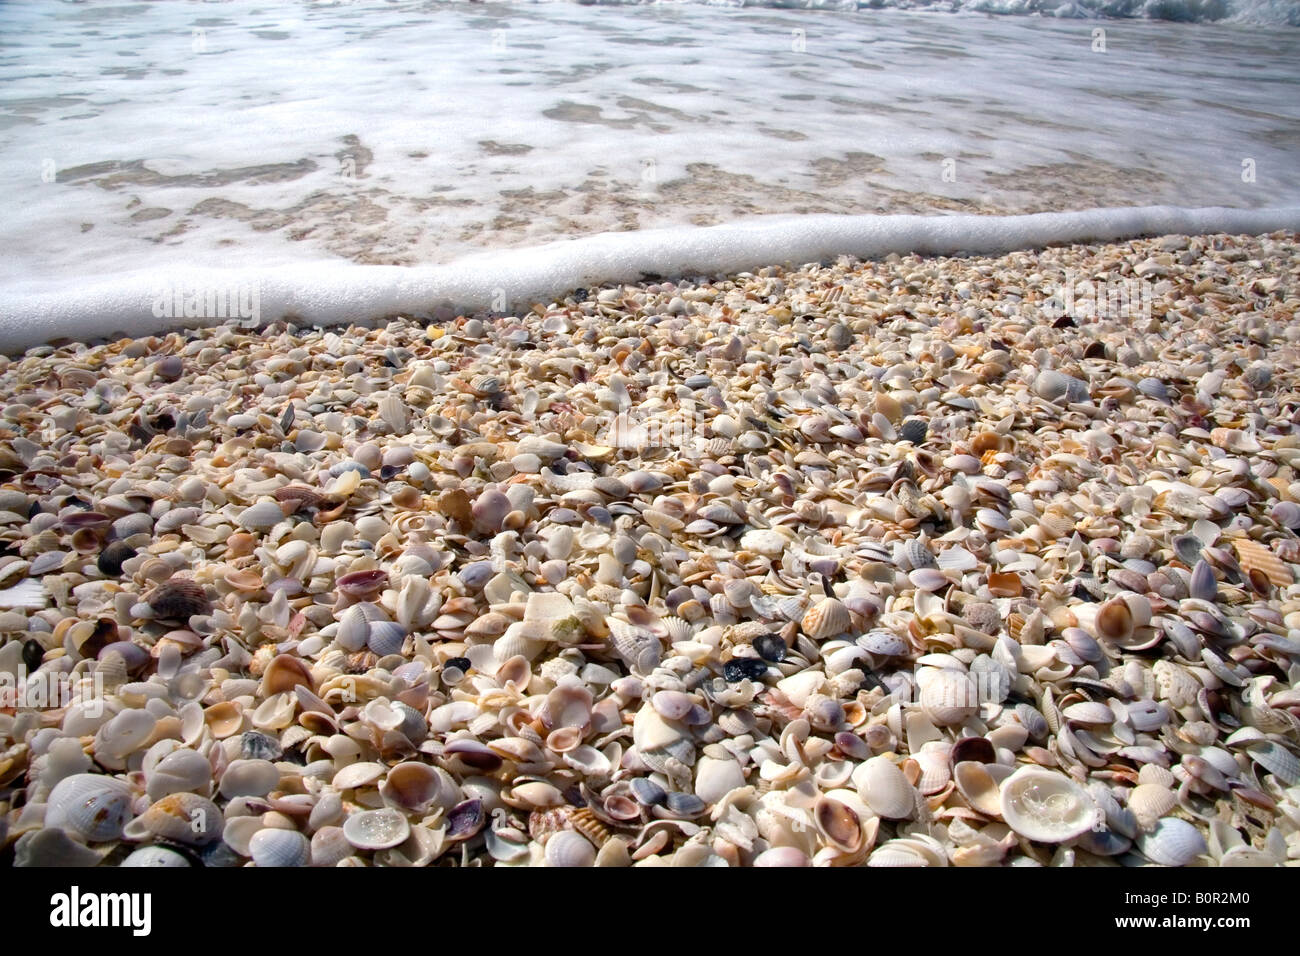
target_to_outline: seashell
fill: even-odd
[[[797,848],[785,846],[767,849],[754,858],[752,865],[756,867],[807,867],[812,866],[812,861],[805,853]]]
[[[1138,837],[1137,844],[1139,851],[1153,862],[1167,866],[1186,866],[1208,851],[1205,839],[1194,825],[1177,818],[1166,818],[1159,821],[1151,832]]]
[[[745,786],[745,775],[740,765],[734,758],[720,758],[701,756],[697,763],[695,777],[695,794],[709,805],[718,803],[729,793]]]
[[[354,600],[365,600],[373,597],[389,586],[389,573],[381,569],[372,569],[352,572],[343,575],[336,579],[335,586],[341,593]]]
[[[818,831],[828,844],[846,854],[854,854],[862,849],[865,841],[861,822],[856,812],[846,804],[826,796],[820,796],[813,807],[813,819]]]
[[[407,633],[406,629],[402,624],[392,621],[379,620],[370,622],[367,643],[368,648],[378,656],[383,657],[401,652]]]
[[[221,811],[211,800],[193,793],[179,792],[164,797],[154,803],[124,828],[124,837],[134,840],[153,837],[199,847],[221,838],[224,822]]]
[[[910,649],[907,643],[900,637],[888,631],[880,630],[872,630],[858,638],[857,644],[869,653],[881,657],[901,657],[907,655]]]
[[[473,798],[459,803],[448,812],[446,819],[446,839],[450,841],[460,841],[470,839],[482,829],[486,819],[482,799]]]
[[[321,867],[333,867],[341,861],[353,855],[355,849],[347,839],[342,828],[334,825],[327,825],[319,828],[312,835],[310,842],[310,865]]]
[[[1115,715],[1111,708],[1102,703],[1087,701],[1067,706],[1061,712],[1065,718],[1078,724],[1102,726],[1114,723]]]
[[[986,737],[969,736],[960,738],[953,743],[949,749],[949,761],[954,767],[957,762],[975,762],[988,764],[995,763],[997,758],[993,743]]]
[[[249,854],[258,867],[297,867],[306,866],[311,858],[311,844],[304,835],[295,830],[276,828],[263,828],[254,833],[248,843]]]
[[[138,848],[121,861],[120,867],[189,867],[194,865],[186,856],[176,850],[163,846],[152,845]]]
[[[1278,558],[1276,554],[1265,545],[1247,538],[1239,538],[1234,541],[1234,547],[1237,553],[1240,566],[1245,573],[1250,574],[1257,572],[1265,576],[1270,583],[1277,587],[1285,587],[1293,584],[1293,577],[1290,568]]]
[[[1081,835],[1102,822],[1102,814],[1086,791],[1063,774],[1040,768],[1027,766],[1022,768],[1003,781],[1000,790],[1000,806],[1002,817],[1015,832],[1032,841],[1048,843],[1064,843]]]
[[[1071,403],[1087,402],[1090,396],[1088,383],[1053,369],[1040,371],[1033,383],[1033,391],[1041,398],[1054,403],[1063,401]]]
[[[953,571],[961,573],[973,570],[979,565],[976,558],[971,552],[960,546],[954,546],[941,551],[935,559],[935,566],[942,571]]]
[[[951,773],[949,755],[949,748],[945,745],[928,742],[913,757],[921,772],[916,784],[917,789],[925,796],[930,796],[943,790],[951,780]]]
[[[682,720],[690,713],[697,702],[694,698],[687,694],[676,691],[660,691],[653,696],[651,703],[659,715],[670,720]]]
[[[1218,584],[1213,569],[1209,562],[1203,558],[1198,560],[1191,574],[1189,584],[1189,597],[1198,600],[1212,602],[1217,598]]]
[[[874,756],[857,766],[852,775],[854,787],[873,812],[886,819],[906,819],[913,813],[916,803],[915,792],[898,766],[886,756]]]
[[[543,722],[548,729],[554,729],[558,727],[571,727],[586,728],[591,722],[593,695],[583,684],[574,682],[558,686],[548,694],[541,715]]]
[[[280,654],[273,658],[267,665],[263,674],[259,692],[263,696],[270,696],[291,691],[295,686],[302,686],[313,692],[317,689],[308,664],[300,658],[287,654]]]
[[[552,835],[546,842],[544,856],[547,865],[555,867],[590,867],[595,865],[597,852],[595,847],[581,834],[572,830],[562,830]]]
[[[235,520],[240,527],[251,532],[265,532],[269,531],[285,519],[285,511],[281,503],[276,501],[263,501],[244,509]]]
[[[222,774],[219,786],[220,794],[229,799],[241,796],[263,797],[278,785],[280,778],[280,771],[270,761],[253,759],[238,759],[230,762]]]
[[[88,842],[101,842],[118,839],[132,816],[132,794],[128,785],[114,778],[98,774],[76,773],[58,782],[50,792],[45,817],[45,826],[67,829]]]
[[[938,591],[951,583],[944,573],[936,568],[921,568],[908,573],[908,578],[913,586],[922,591],[931,592]]]
[[[941,726],[959,725],[977,714],[980,706],[977,686],[967,675],[959,671],[948,669],[934,670],[921,685],[919,704],[930,720]]]
[[[158,618],[171,620],[188,621],[192,616],[209,614],[211,610],[211,602],[204,588],[188,576],[174,575],[157,586],[146,596],[145,601]]]
[[[1290,750],[1278,743],[1271,741],[1257,741],[1248,745],[1247,753],[1250,758],[1275,776],[1288,787],[1293,787],[1300,782],[1300,759]]]
[[[827,597],[814,604],[802,617],[800,626],[804,634],[815,641],[822,641],[847,632],[852,626],[852,619],[849,611],[837,598]]]
[[[99,728],[95,736],[96,751],[102,755],[118,759],[124,758],[145,743],[153,734],[158,721],[152,712],[141,709],[127,709],[118,713]]]
[[[1134,815],[1140,827],[1144,830],[1152,830],[1160,818],[1171,812],[1177,804],[1177,799],[1174,793],[1169,789],[1167,784],[1141,782],[1128,794],[1127,807]]]
[[[917,445],[924,443],[928,433],[928,424],[924,419],[913,417],[904,420],[898,430],[899,438]]]
[[[1001,806],[999,786],[990,773],[986,764],[968,760],[964,760],[953,764],[953,779],[959,791],[972,809],[991,817],[997,818],[1001,817]]]
[[[410,825],[403,814],[391,808],[354,812],[343,823],[343,831],[348,841],[355,847],[362,850],[383,850],[399,845],[410,836]]]

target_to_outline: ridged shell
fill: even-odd
[[[370,622],[369,633],[367,644],[370,650],[380,657],[396,654],[401,652],[406,636],[406,628],[399,623],[391,621],[382,620]]]
[[[217,840],[221,835],[224,821],[222,813],[212,801],[193,793],[182,792],[165,796],[153,804],[125,828],[126,837],[134,839],[146,839],[151,836],[189,845],[202,846]]]
[[[801,628],[806,635],[817,642],[848,632],[852,625],[852,619],[849,611],[838,599],[827,597],[818,602],[804,614],[801,620]]]
[[[151,591],[144,600],[159,618],[186,621],[192,616],[207,614],[211,609],[211,603],[204,588],[193,580],[185,576],[174,575]]]
[[[1284,746],[1272,741],[1264,741],[1250,745],[1247,752],[1251,759],[1270,772],[1290,788],[1300,782],[1300,758]]]
[[[1172,811],[1177,804],[1177,799],[1174,793],[1165,786],[1158,783],[1140,783],[1129,793],[1127,805],[1136,818],[1140,827],[1144,830],[1152,830],[1160,818]]]
[[[1294,583],[1290,568],[1284,563],[1266,546],[1250,539],[1240,538],[1233,542],[1240,566],[1246,572],[1257,571],[1265,575],[1274,586],[1284,587]]]
[[[886,756],[876,756],[865,761],[852,773],[852,781],[859,794],[871,809],[880,816],[887,819],[905,819],[913,813],[916,799],[915,792],[898,766]]]
[[[44,825],[71,830],[89,842],[101,842],[119,838],[132,815],[130,787],[121,781],[99,774],[78,773],[65,778],[55,785],[48,798]]]
[[[945,571],[953,571],[962,573],[972,570],[978,566],[978,561],[974,555],[963,547],[955,546],[940,552],[935,561],[935,566],[939,569]]]
[[[1156,863],[1167,866],[1184,866],[1191,863],[1208,850],[1203,836],[1195,826],[1179,818],[1167,818],[1160,821],[1152,832],[1138,837],[1138,848],[1146,857]]]
[[[277,828],[265,828],[255,832],[249,841],[249,854],[259,867],[299,867],[307,865],[311,855],[311,846],[307,838],[297,831]]]
[[[595,865],[597,849],[581,834],[572,830],[562,830],[551,835],[545,845],[545,858],[547,865],[554,867],[590,867]]]
[[[941,726],[948,726],[960,724],[976,715],[979,710],[978,686],[966,674],[949,668],[934,671],[922,684],[919,701],[921,707],[932,721]]]

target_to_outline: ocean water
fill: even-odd
[[[696,268],[754,260],[758,233],[782,235],[790,257],[825,248],[815,217],[940,216],[954,248],[978,251],[980,235],[1008,236],[970,217],[1150,206],[1264,210],[1266,221],[1292,225],[1300,197],[1300,5],[1272,0],[871,0],[855,3],[375,3],[235,0],[229,3],[18,2],[0,5],[0,188],[7,201],[0,225],[0,322],[25,341],[43,330],[142,327],[158,319],[153,288],[191,280],[268,283],[262,311],[298,300],[307,276],[331,277],[331,314],[394,306],[415,310],[435,268],[483,288],[533,289],[539,245],[560,242],[571,274],[635,279],[651,260],[688,266],[672,247],[707,248]],[[906,242],[910,231],[861,218],[844,233]],[[1052,219],[1079,237],[1082,223],[1124,221],[1096,216]],[[497,286],[470,272],[490,262]],[[589,237],[625,233],[616,245]]]

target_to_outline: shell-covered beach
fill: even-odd
[[[557,301],[430,324],[400,317],[342,328],[223,326],[95,345],[52,344],[0,361],[0,783],[5,852],[16,864],[721,866],[1278,865],[1299,857],[1300,453],[1296,234],[1176,236],[971,258],[901,256],[573,291]]]

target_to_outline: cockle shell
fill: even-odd
[[[91,843],[118,839],[132,816],[132,796],[130,786],[117,779],[98,774],[78,773],[65,778],[55,785],[48,798],[45,822],[46,827],[63,827]]]
[[[1166,818],[1159,821],[1151,832],[1138,837],[1138,849],[1153,862],[1167,866],[1184,866],[1190,864],[1199,856],[1207,852],[1206,841],[1197,828],[1186,821],[1176,818]]]
[[[1063,774],[1035,767],[1023,767],[1004,780],[1000,789],[1000,807],[1003,819],[1017,833],[1032,841],[1050,843],[1064,843],[1101,824],[1102,814],[1086,791]]]
[[[887,819],[906,819],[913,813],[916,803],[915,792],[900,768],[890,759],[883,755],[870,758],[857,767],[852,774],[852,781],[859,795],[876,814]]]
[[[294,830],[275,828],[263,828],[254,833],[248,843],[249,854],[258,867],[298,867],[307,865],[311,857],[311,844],[304,835]]]
[[[976,684],[966,673],[945,668],[932,670],[925,679],[921,680],[920,706],[931,720],[942,727],[961,724],[979,712],[979,692]]]
[[[545,859],[548,866],[559,867],[589,867],[595,864],[597,852],[595,847],[581,834],[571,830],[563,830],[551,835],[545,845]]]
[[[1129,793],[1127,805],[1136,818],[1139,825],[1143,830],[1152,830],[1160,818],[1172,811],[1177,804],[1177,797],[1168,787],[1159,783],[1141,783]]]
[[[808,637],[815,641],[822,641],[846,632],[852,627],[851,613],[837,598],[826,597],[814,604],[802,617],[801,628]]]

